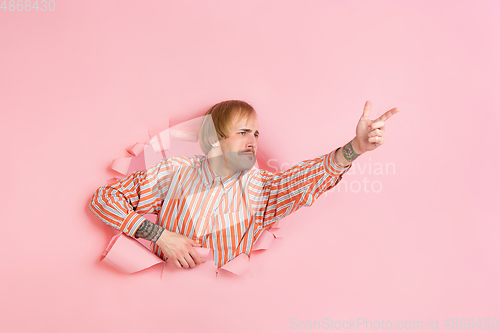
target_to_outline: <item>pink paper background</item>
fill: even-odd
[[[56,11],[0,11],[0,90],[2,162],[0,176],[2,214],[0,326],[7,332],[290,332],[310,321],[349,320],[391,321],[393,330],[399,322],[422,321],[425,329],[438,318],[441,331],[446,319],[454,319],[500,319],[499,223],[495,206],[499,200],[498,152],[500,71],[500,1],[468,1],[351,1],[329,0],[295,1],[102,1],[56,1]],[[253,104],[259,113],[261,164],[286,165],[327,153],[350,140],[366,99],[373,102],[372,119],[396,105],[402,111],[387,122],[387,143],[375,152],[362,156],[338,188],[281,222],[279,237],[268,250],[251,257],[253,279],[209,278],[187,271],[159,278],[162,270],[156,267],[133,275],[124,275],[98,261],[114,231],[90,213],[87,206],[93,191],[117,174],[109,168],[113,159],[128,156],[126,149],[147,139],[147,129],[163,129],[198,116],[213,104],[226,99],[243,99]]]

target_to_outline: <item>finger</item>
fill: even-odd
[[[388,119],[398,112],[399,112],[399,108],[394,108],[384,113],[383,115],[376,119],[377,122],[379,120],[384,121]]]
[[[188,268],[190,267],[188,263],[186,262],[185,258],[179,258],[178,260],[181,266],[180,268]]]
[[[377,136],[375,137],[370,137],[368,140],[368,142],[373,143],[380,145],[383,144],[384,140],[383,137]]]
[[[188,240],[191,246],[198,247],[202,246],[197,242],[192,239],[187,237]]]
[[[368,117],[371,110],[372,105],[370,100],[367,100],[364,106],[364,108],[363,112],[362,117]]]
[[[181,262],[180,264],[179,260],[175,259],[176,260],[172,260],[172,262],[176,268],[181,269],[182,267]]]
[[[190,250],[189,253],[193,261],[198,265],[200,265],[202,262],[201,258],[194,248],[191,252]]]
[[[379,121],[377,120],[369,126],[368,125],[368,130],[371,131],[377,129],[383,129],[385,125],[385,122],[383,121]]]
[[[192,258],[191,257],[189,253],[184,257],[184,259],[188,266],[184,268],[192,268],[196,267],[196,265]]]
[[[376,129],[368,133],[368,137],[382,136],[383,132],[384,131],[380,129]]]

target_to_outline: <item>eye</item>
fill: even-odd
[[[258,135],[257,133],[253,135],[257,138],[259,137],[259,134]]]
[[[245,135],[247,133],[245,132],[238,132],[238,134]]]

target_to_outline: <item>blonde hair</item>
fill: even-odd
[[[242,118],[256,115],[254,108],[249,104],[243,101],[237,100],[227,100],[214,105],[206,113],[201,128],[200,127],[199,139],[200,147],[206,155],[212,148],[215,143],[221,139],[229,136],[229,130],[235,115],[238,115],[237,122],[241,120]]]

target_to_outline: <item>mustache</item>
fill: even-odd
[[[252,149],[248,149],[240,152],[241,153],[252,153],[253,155],[257,154],[254,152],[256,151]]]

